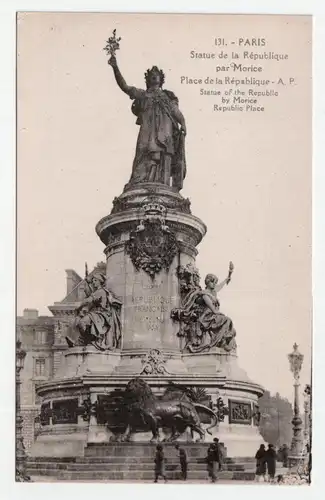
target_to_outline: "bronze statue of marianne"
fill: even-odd
[[[183,183],[186,173],[185,150],[184,140],[186,133],[185,119],[178,106],[178,99],[173,92],[162,89],[165,79],[163,71],[155,65],[145,73],[146,90],[127,85],[117,65],[116,55],[112,55],[108,62],[112,66],[117,84],[133,101],[131,110],[137,117],[137,123],[140,127],[131,177],[127,187],[146,182],[163,184],[171,187],[178,191],[183,187]]]

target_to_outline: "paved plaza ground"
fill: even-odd
[[[48,476],[48,477],[33,475],[31,478],[33,482],[48,483],[56,482],[65,483],[98,483],[127,484],[133,485],[148,484],[154,484],[153,478],[152,480],[127,481],[129,482],[124,481],[100,480],[93,481],[89,480],[58,480],[54,477]],[[253,481],[238,480],[220,479],[213,485],[209,479],[204,480],[189,480],[185,481],[179,480],[169,480],[166,484],[178,485],[191,484],[210,485],[210,486],[227,484],[234,485],[251,485],[261,485],[268,486],[272,485],[271,483],[262,481],[258,482],[253,480]],[[281,466],[283,465],[279,463],[276,472],[276,476],[286,474],[288,471],[288,469]],[[160,479],[158,484],[164,484],[164,481]]]
[[[249,485],[268,484],[266,483],[258,483],[254,481],[247,481],[225,480],[221,480],[213,484],[207,480],[206,481],[194,480],[183,481],[177,480],[171,480],[166,483],[166,487],[169,484],[176,485],[193,484],[208,485],[213,486],[219,484],[245,485]],[[32,481],[36,482],[49,483],[53,482],[70,483],[91,483],[93,482],[88,480],[86,481],[81,480],[79,481],[58,481],[54,478],[48,478],[32,476]],[[113,481],[93,481],[94,483],[125,484],[135,485],[146,484],[154,484],[154,481],[139,481],[135,482]],[[159,484],[165,484],[164,481],[159,481],[158,485]]]
[[[270,486],[271,484],[267,482],[248,481],[238,480],[219,480],[214,484],[207,480],[190,480],[186,481],[176,480],[171,480],[166,483],[162,480],[159,481],[158,484],[166,484],[179,485],[194,484],[207,485],[211,486],[228,484],[231,485],[251,485],[259,485]],[[31,478],[33,482],[50,483],[54,482],[67,483],[95,483],[126,484],[134,485],[149,484],[154,484],[154,481],[143,480],[139,481],[132,482],[120,481],[91,481],[87,480],[69,481],[59,481],[52,477],[44,478],[44,476],[32,476]]]

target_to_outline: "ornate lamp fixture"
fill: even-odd
[[[20,390],[21,383],[20,374],[21,371],[24,367],[24,362],[26,355],[26,351],[21,347],[22,343],[19,339],[16,343],[16,481],[21,482],[30,481],[30,477],[26,475],[26,454],[23,439],[22,426],[23,428],[23,419],[21,413]]]
[[[290,466],[298,465],[302,457],[303,447],[302,424],[302,420],[300,416],[299,394],[300,380],[300,374],[304,357],[298,350],[298,345],[295,343],[293,347],[293,352],[288,355],[289,362],[291,371],[294,377],[294,415],[292,420],[293,430],[293,435],[291,447],[291,453],[289,459]]]

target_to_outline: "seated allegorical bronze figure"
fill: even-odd
[[[178,335],[185,338],[185,344],[183,350],[195,353],[207,351],[214,347],[222,348],[226,351],[230,352],[236,350],[236,331],[230,318],[220,312],[220,304],[216,294],[227,284],[229,284],[233,270],[233,264],[230,262],[228,277],[218,285],[218,278],[213,274],[207,274],[205,281],[206,288],[203,291],[199,284],[199,278],[198,271],[190,265],[180,268],[178,272],[181,286],[182,303],[180,308],[174,309],[171,314],[173,319],[180,322],[181,326]]]
[[[85,291],[86,297],[76,310],[76,318],[74,323],[74,327],[79,333],[79,338],[77,345],[92,345],[100,350],[111,350],[120,348],[121,344],[121,324],[120,315],[122,303],[112,292],[105,287],[106,278],[104,274],[98,272],[85,279]],[[68,336],[66,339],[70,348],[76,344]]]

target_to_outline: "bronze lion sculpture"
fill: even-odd
[[[125,390],[124,404],[126,409],[124,413],[125,431],[116,439],[123,441],[130,441],[133,434],[146,429],[152,431],[152,438],[150,442],[160,441],[159,429],[163,429],[171,432],[170,436],[164,441],[174,441],[189,428],[193,437],[194,432],[198,433],[200,442],[204,440],[205,432],[211,434],[210,429],[218,424],[218,418],[215,412],[205,405],[193,401],[189,398],[184,390],[170,386],[161,398],[156,397],[153,393],[149,385],[142,378],[135,378],[128,383]],[[205,413],[213,419],[213,423],[205,430],[202,426],[199,414]]]

